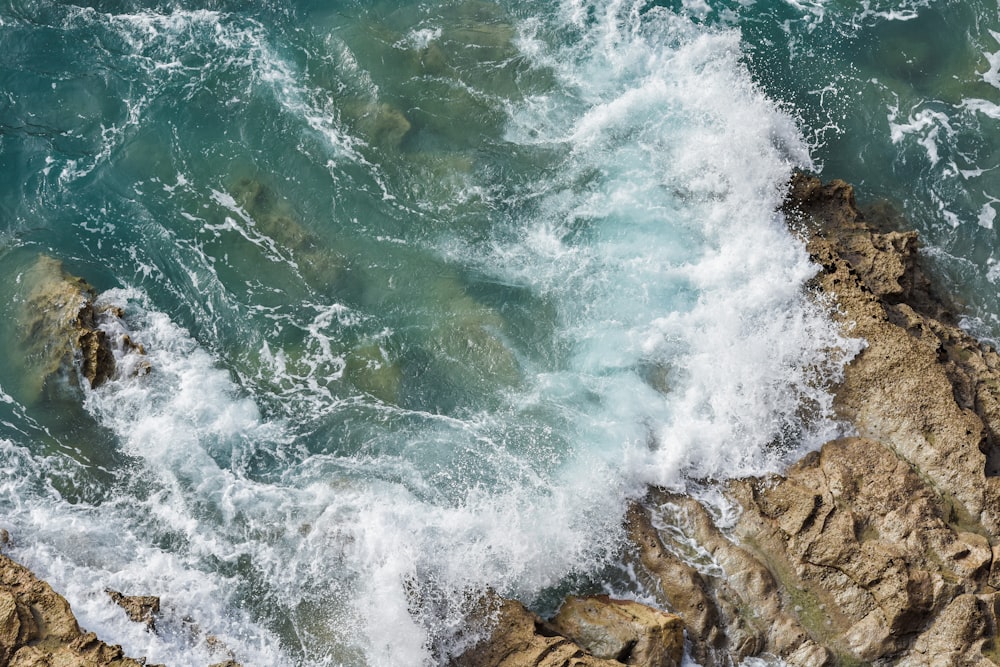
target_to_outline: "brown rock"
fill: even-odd
[[[124,656],[120,646],[112,646],[98,640],[94,634],[81,631],[65,599],[53,591],[49,585],[39,580],[25,568],[0,554],[0,664],[14,667],[70,665],[77,667],[97,667],[105,665],[119,667],[139,667],[145,663]]]
[[[607,596],[571,597],[566,600],[555,617],[550,620],[550,626],[560,634],[570,639],[596,657],[616,660],[622,664],[649,667],[675,667],[679,665],[683,652],[683,624],[680,618],[635,602],[611,599]]]
[[[951,506],[948,517],[955,525],[980,523],[994,535],[1000,528],[1000,481],[993,475],[1000,470],[1000,439],[1000,356],[955,326],[950,307],[934,293],[918,262],[916,234],[895,232],[881,233],[872,230],[855,204],[853,188],[838,180],[822,186],[817,179],[799,175],[793,182],[788,208],[809,230],[807,249],[822,268],[816,284],[836,300],[840,316],[852,335],[863,337],[869,345],[845,370],[845,380],[836,397],[838,410],[863,435],[891,447],[919,471]]]
[[[682,558],[668,550],[651,522],[648,510],[638,504],[633,504],[629,509],[626,521],[631,542],[637,546],[640,563],[653,577],[657,586],[663,591],[665,604],[682,617],[693,644],[692,653],[698,662],[708,665],[714,665],[716,652],[725,646],[726,636],[722,629],[719,609],[702,575]]]
[[[817,644],[789,610],[777,577],[759,558],[721,533],[704,507],[692,498],[653,490],[647,502],[656,511],[633,506],[629,514],[629,532],[639,549],[641,563],[655,578],[666,604],[683,618],[692,640],[691,651],[696,660],[705,665],[725,664],[768,652],[789,659],[795,654],[802,664],[821,666],[828,663],[831,656],[827,650]],[[711,559],[699,571],[685,562],[677,545],[668,546],[653,526],[649,512],[662,511],[665,507],[673,510],[668,520],[674,529],[683,531],[686,541],[701,544]]]
[[[116,365],[114,349],[117,345],[126,353],[145,354],[145,350],[125,335],[120,341],[112,341],[99,326],[99,320],[108,317],[121,318],[121,310],[116,308],[100,308],[95,305],[96,291],[84,279],[67,274],[60,261],[41,255],[33,266],[24,273],[24,281],[26,292],[21,306],[20,328],[26,371],[33,379],[31,390],[37,396],[47,378],[76,364],[84,380],[94,389],[114,376]],[[140,374],[148,372],[148,362],[144,366]]]
[[[807,249],[821,268],[814,287],[835,301],[837,317],[849,335],[864,337],[867,347],[848,365],[834,402],[840,416],[853,424],[860,436],[830,442],[779,477],[733,482],[727,491],[744,509],[731,533],[720,532],[705,509],[692,499],[656,492],[629,513],[630,535],[637,546],[641,565],[662,591],[667,604],[686,620],[693,656],[705,665],[725,664],[766,650],[796,665],[892,661],[910,665],[984,665],[995,659],[1000,558],[1000,355],[956,327],[949,304],[935,295],[920,266],[916,234],[871,227],[863,218],[848,184],[797,176],[785,212],[807,239]]]
[[[117,591],[110,589],[104,590],[113,601],[125,610],[131,621],[144,624],[148,630],[155,631],[155,615],[160,611],[160,598],[155,596],[127,596]]]
[[[620,662],[595,657],[585,652],[581,647],[552,630],[538,617],[516,601],[501,598],[495,595],[488,595],[484,599],[480,617],[472,625],[487,624],[491,629],[489,636],[453,660],[451,664],[456,667],[621,667]]]
[[[823,639],[825,645],[863,660],[872,660],[902,651],[937,611],[962,589],[974,591],[985,581],[983,542],[949,526],[942,516],[935,492],[903,461],[880,443],[856,437],[826,444],[818,456],[812,456],[790,469],[787,478],[767,487],[745,481],[733,487],[745,509],[735,532],[785,574],[784,587],[810,591],[815,602],[797,605],[796,615],[813,636]],[[814,490],[812,519],[799,525],[784,521],[783,507],[789,496],[806,488]]]

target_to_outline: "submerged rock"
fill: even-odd
[[[344,374],[358,389],[373,396],[386,403],[394,404],[398,402],[403,376],[402,370],[397,362],[389,358],[385,350],[378,343],[373,342],[357,346],[347,355]]]
[[[27,667],[33,665],[71,665],[78,667],[114,666],[119,667],[140,667],[145,661],[137,661],[124,655],[120,646],[112,646],[98,640],[93,633],[86,633],[80,629],[67,601],[44,582],[39,580],[25,568],[0,553],[0,664],[12,667]]]
[[[340,258],[324,246],[320,239],[300,221],[291,202],[263,180],[253,177],[244,177],[235,182],[229,189],[233,199],[248,219],[244,220],[252,225],[254,233],[263,235],[267,239],[254,239],[272,252],[289,251],[304,272],[306,279],[314,283],[326,285],[335,283],[343,268]]]

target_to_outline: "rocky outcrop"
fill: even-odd
[[[156,596],[128,596],[112,589],[106,589],[105,591],[111,599],[125,611],[131,621],[144,624],[149,631],[155,631],[155,616],[160,612],[160,599]]]
[[[34,265],[26,272],[25,281],[30,288],[23,306],[22,327],[26,355],[40,371],[39,376],[44,379],[66,366],[67,362],[79,355],[81,373],[93,388],[105,382],[114,373],[114,356],[106,334],[96,326],[95,290],[81,278],[70,275],[63,270],[61,262],[46,256],[40,256]]]
[[[125,333],[112,339],[105,328],[124,329],[122,310],[112,306],[97,306],[97,291],[84,280],[66,272],[59,261],[43,255],[23,274],[24,293],[19,319],[21,340],[26,372],[32,379],[32,393],[37,396],[48,379],[76,365],[82,379],[95,389],[114,376],[116,369],[116,353],[145,355],[145,350]],[[134,373],[141,375],[150,371],[149,363],[144,360],[134,365]],[[119,327],[102,327],[107,323],[118,323]]]
[[[633,601],[612,599],[607,596],[571,597],[566,600],[555,617],[550,622],[550,626],[561,635],[570,639],[595,657],[614,660],[622,664],[649,667],[674,667],[680,664],[683,653],[683,625],[680,618]]]
[[[854,202],[853,189],[841,181],[822,186],[817,179],[800,176],[793,182],[790,207],[811,229],[807,247],[812,257],[823,267],[816,284],[836,298],[842,322],[869,345],[847,368],[845,380],[837,395],[837,409],[862,435],[884,443],[915,467],[950,505],[956,520],[978,524],[992,535],[1000,534],[1000,481],[996,459],[1000,458],[1000,355],[956,327],[948,306],[933,294],[917,260],[917,239],[914,232],[877,232],[868,225]]]
[[[1000,625],[1000,566],[994,558],[1000,524],[997,452],[1000,423],[1000,355],[957,327],[948,304],[935,295],[919,265],[916,234],[875,228],[858,209],[850,186],[799,175],[793,181],[786,211],[791,223],[805,235],[808,251],[821,268],[813,287],[831,301],[846,333],[866,339],[866,348],[848,365],[834,402],[840,416],[854,425],[859,436],[830,442],[792,467],[784,477],[733,481],[726,492],[743,508],[735,527],[723,534],[697,500],[656,491],[630,512],[629,525],[640,563],[663,592],[663,603],[684,617],[695,658],[704,664],[722,664],[763,653],[778,655],[791,664],[813,666],[891,661],[906,665],[999,665],[995,643]],[[705,551],[701,562],[685,551],[693,542]]]
[[[146,663],[125,656],[120,646],[112,646],[98,640],[94,634],[81,631],[67,601],[44,582],[39,580],[28,570],[0,553],[0,665],[15,667],[70,665],[77,667],[139,667]]]
[[[683,628],[678,618],[634,602],[612,600],[604,596],[592,598],[571,598],[550,625],[516,601],[489,595],[484,598],[478,622],[487,624],[491,629],[489,636],[451,662],[454,667],[620,667],[624,665],[641,665],[651,667],[675,667],[680,664],[683,645]]]

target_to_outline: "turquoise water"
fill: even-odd
[[[815,269],[777,211],[791,170],[809,168],[859,183],[868,199],[891,199],[924,234],[935,270],[961,292],[969,327],[991,337],[997,330],[993,233],[1000,52],[996,9],[973,3],[490,3],[64,3],[4,1],[0,6],[0,267],[6,312],[0,370],[0,523],[15,537],[10,551],[67,595],[83,626],[153,662],[199,666],[234,656],[245,665],[437,665],[462,646],[456,633],[478,594],[490,587],[545,612],[562,593],[585,588],[640,598],[648,594],[620,569],[623,510],[649,483],[710,495],[713,480],[774,471],[835,434],[828,388],[860,343],[842,338],[803,287]],[[43,378],[24,351],[22,303],[39,256],[53,257],[98,288],[100,303],[123,308],[125,321],[106,323],[145,346],[152,371],[90,390],[65,371]],[[161,595],[164,610],[155,635],[129,622],[102,591]]]

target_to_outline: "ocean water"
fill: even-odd
[[[1000,332],[995,219],[1000,197],[1000,22],[996,6],[979,2],[778,1],[649,3],[606,0],[551,2],[70,2],[2,0],[0,10],[0,287],[7,308],[0,329],[0,525],[14,537],[7,551],[65,593],[84,627],[152,662],[199,666],[233,657],[246,665],[435,665],[469,642],[463,618],[489,588],[546,612],[567,592],[600,591],[641,598],[649,593],[622,568],[624,508],[651,483],[712,498],[716,480],[775,471],[843,430],[832,418],[829,388],[861,343],[839,333],[806,285],[816,269],[777,209],[794,168],[852,180],[870,203],[888,203],[921,231],[933,272],[958,295],[966,326],[991,340]],[[81,385],[71,368],[44,376],[25,349],[26,292],[45,256],[96,286],[101,304],[123,309],[104,326],[144,346],[146,359],[120,351],[121,374],[96,390]],[[102,591],[109,588],[163,599],[157,634],[130,622]],[[149,374],[128,373],[146,360]]]

